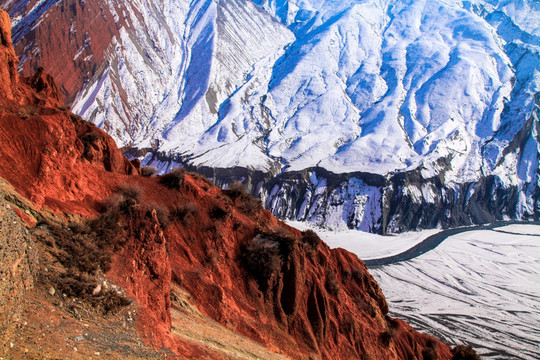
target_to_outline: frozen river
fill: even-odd
[[[386,265],[370,267],[370,271],[379,283],[388,301],[391,315],[405,320],[417,329],[438,337],[450,344],[471,344],[485,359],[516,359],[539,360],[540,354],[540,225],[516,224],[491,229],[464,231],[456,234],[451,232],[435,248],[409,260],[401,261]],[[356,253],[360,258],[373,260],[399,254],[422,243],[424,239],[432,238],[435,232],[410,233],[393,237],[383,237],[371,235],[326,232],[317,230],[323,239],[332,247],[342,247]]]

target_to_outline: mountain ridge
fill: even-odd
[[[385,176],[420,171],[425,180],[442,177],[444,187],[458,193],[466,184],[479,183],[494,175],[500,191],[519,191],[518,199],[507,204],[506,217],[521,218],[538,215],[535,205],[538,193],[538,139],[537,132],[540,55],[538,29],[530,19],[540,19],[540,10],[532,1],[460,1],[414,0],[326,2],[314,1],[194,1],[190,6],[166,2],[157,7],[143,1],[134,5],[100,1],[101,13],[89,5],[76,11],[54,5],[35,20],[32,12],[10,2],[11,13],[32,22],[32,27],[17,22],[18,45],[24,54],[23,73],[39,62],[58,72],[84,74],[70,77],[69,95],[75,112],[85,115],[111,134],[124,147],[152,150],[170,155],[168,161],[153,163],[161,168],[178,158],[184,164],[222,168],[242,167],[277,174],[320,166],[334,173],[369,172]],[[59,66],[43,41],[48,24],[57,12],[72,19],[73,29],[59,43],[70,44],[69,57],[60,57],[67,66]],[[86,31],[88,16],[114,29],[106,32]],[[74,49],[85,54],[84,66]],[[146,165],[153,158],[140,158]]]

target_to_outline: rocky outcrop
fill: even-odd
[[[28,78],[22,80],[36,92],[35,105],[39,105],[49,107],[62,107],[64,102],[63,96],[60,92],[52,76],[46,73],[43,68],[39,67],[34,75]]]
[[[8,13],[2,12],[0,16],[0,55],[1,59],[0,66],[0,93],[2,101],[9,100],[18,100],[22,97],[18,90],[19,76],[17,72],[17,68],[18,60],[14,52],[11,36],[11,23]]]
[[[34,285],[34,277],[36,273],[37,257],[34,242],[25,225],[12,206],[5,199],[6,194],[4,188],[8,185],[0,178],[0,297],[0,354],[5,354],[17,339],[17,329],[20,325],[25,300],[27,293]]]

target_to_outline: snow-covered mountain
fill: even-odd
[[[346,226],[375,231],[447,224],[439,218],[426,221],[427,211],[410,222],[402,222],[404,201],[424,209],[430,204],[452,218],[469,206],[476,215],[456,222],[482,221],[484,212],[496,217],[523,217],[540,213],[539,177],[540,5],[536,0],[366,0],[362,1],[276,0],[111,1],[11,1],[0,2],[14,18],[14,39],[19,50],[23,71],[44,62],[72,99],[74,111],[102,126],[124,146],[152,150],[144,160],[160,165],[174,159],[200,166],[259,170],[290,179],[301,173],[307,188],[292,202],[286,200],[294,196],[285,181],[254,185],[254,190],[267,199],[267,205],[280,215],[336,227]],[[471,202],[477,189],[482,190],[481,212]],[[342,174],[338,183],[319,174]],[[495,202],[502,209],[488,209]],[[59,55],[58,46],[69,48]],[[68,45],[52,45],[53,40]]]

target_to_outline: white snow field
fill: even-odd
[[[348,230],[334,231],[314,226],[313,223],[297,221],[286,221],[287,224],[303,231],[309,229],[316,231],[320,238],[332,248],[343,248],[358,255],[363,260],[375,259],[395,255],[404,252],[433,234],[440,232],[438,229],[425,230],[416,232],[409,232],[397,235],[391,235],[385,236],[354,230]]]
[[[540,358],[540,225],[510,225],[492,230],[466,231],[448,238],[436,248],[414,259],[389,265],[369,268],[371,272],[379,283],[388,301],[391,315],[405,320],[418,330],[429,333],[442,339],[449,344],[471,344],[485,359],[519,359],[536,360]],[[409,241],[411,247],[423,237],[418,233],[394,237],[398,246],[389,241],[377,241],[373,235],[350,237],[350,233],[329,235],[322,232],[321,236],[332,247],[343,247],[355,253],[361,258],[372,258],[376,254],[391,255]],[[384,253],[384,247],[388,248],[388,253]]]

